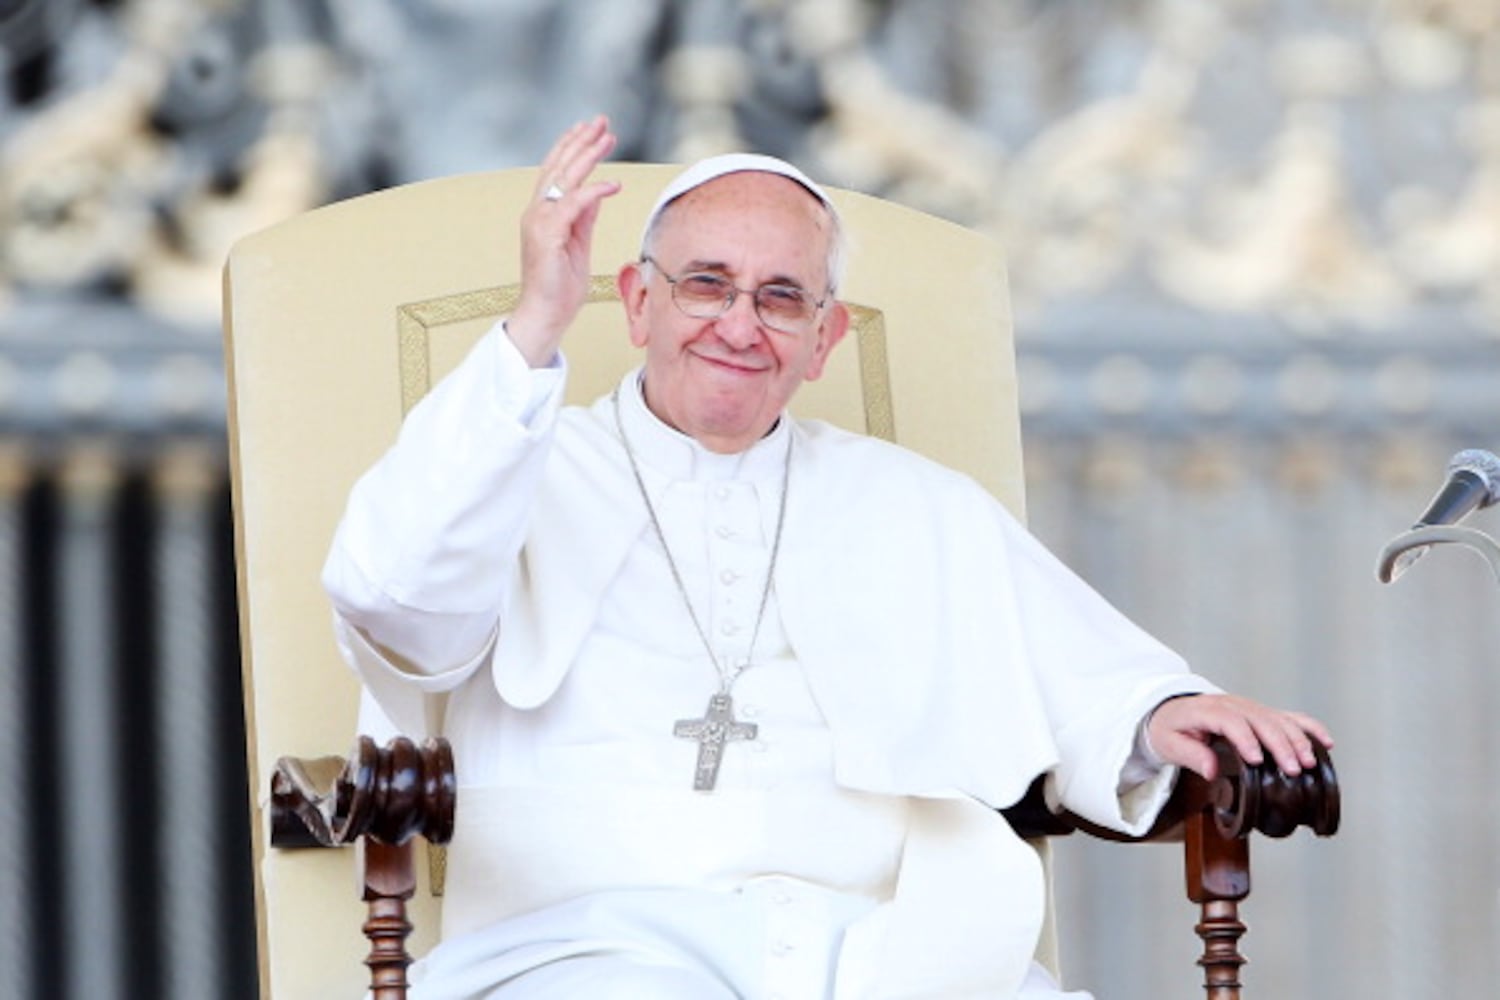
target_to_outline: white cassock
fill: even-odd
[[[443,907],[443,943],[413,968],[414,1000],[567,996],[864,998],[1058,996],[1031,961],[1046,902],[1039,860],[997,814],[1045,771],[1055,800],[1100,824],[1141,832],[1169,793],[1175,770],[1140,771],[1136,737],[1144,713],[1170,694],[1217,690],[1074,577],[973,481],[890,444],[789,417],[743,455],[714,455],[649,414],[635,372],[621,383],[620,416],[686,592],[679,591],[629,467],[608,397],[588,409],[560,407],[564,369],[529,370],[498,325],[408,416],[397,444],[356,485],[324,570],[340,644],[388,726],[417,737],[441,729],[453,743],[461,788]],[[676,720],[701,716],[719,680],[686,606],[689,600],[720,663],[753,662],[732,688],[739,719],[759,726],[757,738],[727,745],[714,792],[692,791],[697,743],[672,735]],[[784,488],[785,525],[770,598],[759,613]]]

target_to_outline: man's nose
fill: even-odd
[[[737,350],[745,350],[755,345],[763,336],[760,319],[755,308],[753,293],[739,292],[735,297],[729,308],[717,319],[716,328],[720,337],[728,345]]]

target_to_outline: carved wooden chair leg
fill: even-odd
[[[1217,740],[1213,745],[1218,758],[1218,776],[1211,783],[1189,773],[1182,777],[1187,805],[1184,820],[1187,892],[1189,899],[1201,907],[1202,918],[1195,928],[1203,943],[1204,988],[1208,1000],[1241,1000],[1240,969],[1247,961],[1238,948],[1247,926],[1240,920],[1239,903],[1250,894],[1249,837],[1254,832],[1281,839],[1305,824],[1318,836],[1330,836],[1337,832],[1340,816],[1340,798],[1336,775],[1325,749],[1315,743],[1318,765],[1294,777],[1283,774],[1272,765],[1249,765],[1226,743]]]
[[[1203,944],[1203,955],[1197,962],[1204,969],[1204,984],[1207,1000],[1241,1000],[1239,969],[1247,961],[1239,952],[1239,941],[1247,927],[1239,918],[1238,903],[1250,893],[1248,838],[1223,836],[1218,832],[1208,811],[1196,810],[1185,819],[1187,897],[1201,907],[1201,919],[1195,929]]]
[[[413,861],[414,847],[411,840],[395,846],[372,840],[366,840],[363,845],[364,855],[363,897],[369,906],[369,916],[362,928],[370,943],[370,952],[365,964],[369,967],[372,1000],[406,1000],[408,984],[405,974],[413,959],[406,949],[406,941],[413,929],[406,912],[406,902],[415,893],[416,881]]]
[[[282,757],[272,777],[271,820],[273,846],[285,848],[342,846],[358,841],[363,851],[363,897],[370,907],[364,931],[370,943],[371,1000],[407,1000],[407,972],[412,960],[405,946],[412,929],[405,906],[416,890],[413,837],[420,835],[436,846],[448,843],[452,836],[456,797],[456,782],[451,747],[444,739],[429,740],[420,747],[404,737],[394,738],[383,750],[362,735],[348,759],[327,757],[310,760]]]

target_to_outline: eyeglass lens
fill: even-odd
[[[708,273],[689,273],[672,282],[674,300],[684,312],[696,318],[715,318],[728,310],[741,290],[722,277]],[[816,306],[803,289],[790,285],[773,283],[760,286],[751,293],[757,313],[763,322],[778,329],[794,331],[805,325],[815,312]]]

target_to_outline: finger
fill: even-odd
[[[1304,769],[1315,767],[1318,762],[1314,749],[1314,734],[1310,733],[1304,724],[1294,716],[1289,714],[1284,716],[1284,723],[1288,729],[1288,736],[1301,764]]]
[[[1258,722],[1258,732],[1282,771],[1290,775],[1300,774],[1303,769],[1316,767],[1318,762],[1314,747],[1314,739],[1327,745],[1331,738],[1320,722],[1302,713],[1284,712],[1273,712],[1270,716]]]
[[[591,231],[603,200],[619,192],[623,188],[619,181],[605,180],[591,183],[579,189],[575,194],[578,201],[578,213],[574,220],[574,228],[583,232]]]
[[[583,206],[596,208],[605,199],[619,192],[622,188],[622,184],[618,180],[607,179],[591,182],[580,187],[575,193]]]
[[[1299,713],[1283,713],[1282,720],[1289,740],[1301,764],[1304,769],[1317,767],[1318,757],[1315,751],[1315,741],[1322,743],[1326,747],[1331,739],[1326,730],[1317,720]]]
[[[580,141],[556,167],[553,180],[567,194],[582,186],[594,170],[615,148],[618,136],[608,130],[601,118],[595,129],[586,130],[580,137]]]
[[[1172,730],[1157,749],[1163,760],[1191,770],[1207,780],[1213,780],[1217,773],[1217,758],[1213,751],[1200,739],[1190,735]]]
[[[1295,711],[1286,713],[1302,730],[1316,739],[1326,748],[1331,748],[1334,744],[1334,740],[1329,729],[1318,719],[1304,713]]]
[[[534,193],[538,200],[543,200],[543,195],[554,184],[563,189],[563,180],[569,167],[577,159],[580,149],[586,148],[597,139],[602,132],[607,132],[606,121],[602,115],[592,119],[576,122],[560,135],[543,159],[538,169]]]
[[[539,250],[565,251],[569,253],[580,247],[587,248],[603,200],[619,192],[623,187],[618,181],[600,180],[586,185],[556,200],[548,200],[544,195],[535,202],[529,212],[533,219],[531,232],[535,241],[533,245]]]
[[[1257,730],[1260,740],[1275,763],[1284,774],[1291,776],[1299,775],[1303,768],[1313,764],[1310,738],[1289,719],[1279,718],[1272,721],[1262,722]]]
[[[584,120],[573,124],[559,136],[541,162],[538,174],[538,192],[544,187],[566,159],[569,151],[589,124]]]
[[[543,161],[538,178],[538,190],[545,190],[549,184],[556,184],[567,193],[583,182],[589,173],[613,148],[616,138],[608,128],[607,119],[601,115],[576,124],[561,137]]]
[[[1233,714],[1220,722],[1214,729],[1231,744],[1242,760],[1252,764],[1260,764],[1264,761],[1265,748],[1260,737],[1247,717],[1241,714]]]

